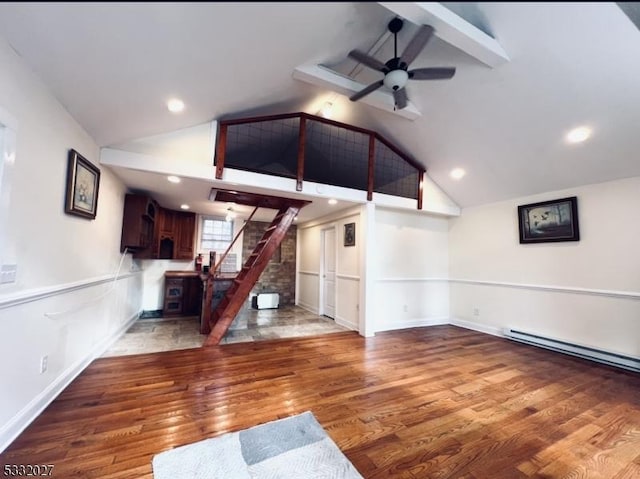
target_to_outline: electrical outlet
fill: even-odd
[[[40,373],[42,374],[46,372],[48,367],[48,355],[45,355],[41,357],[40,366]]]
[[[477,317],[478,316],[480,315],[479,310],[478,308],[474,308],[473,311],[473,315]]]
[[[0,267],[0,284],[13,283],[16,281],[17,264],[5,264]]]
[[[403,305],[403,310],[404,312],[408,312],[408,305],[406,304]]]

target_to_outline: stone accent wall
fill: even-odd
[[[256,294],[264,292],[279,292],[280,305],[295,305],[295,280],[297,227],[292,224],[280,246],[280,252],[275,253],[250,294]],[[243,235],[243,242],[242,263],[244,264],[263,235],[270,223],[253,221],[246,225]]]

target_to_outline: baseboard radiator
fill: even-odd
[[[640,372],[640,359],[615,353],[604,351],[589,347],[573,344],[568,342],[529,333],[513,329],[506,329],[503,334],[508,338],[512,340],[544,348],[590,360],[622,368],[633,371]]]

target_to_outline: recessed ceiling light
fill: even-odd
[[[182,100],[178,99],[172,99],[167,102],[167,107],[170,112],[174,113],[178,113],[183,111],[185,107],[184,103]]]
[[[450,175],[452,178],[458,180],[465,176],[466,172],[464,169],[460,168],[453,168],[455,169],[451,170]]]
[[[179,207],[184,210],[187,210],[191,207],[187,204],[183,204]]]
[[[172,175],[171,175],[167,177],[167,180],[172,183],[180,183],[181,179],[179,177]]]
[[[334,205],[337,204],[337,200],[332,198],[333,199],[329,199],[328,202],[330,205]]]
[[[570,143],[578,143],[582,142],[586,140],[590,137],[592,132],[590,128],[585,126],[581,126],[573,129],[566,135],[566,140]]]

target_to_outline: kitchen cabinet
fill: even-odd
[[[165,209],[161,209],[160,215],[159,242],[157,259],[193,260],[195,256],[194,251],[194,247],[196,224],[196,216],[194,213],[182,212]]]
[[[193,260],[195,256],[196,213],[176,211],[160,207],[151,197],[143,195],[129,194],[125,198],[122,233],[121,252],[126,248],[133,253],[134,258],[143,259],[160,259]]]
[[[155,258],[160,259],[176,259],[175,252],[175,245],[176,241],[175,234],[175,218],[176,212],[172,210],[161,208],[158,216],[157,243]]]
[[[137,252],[151,247],[154,237],[156,216],[159,209],[158,204],[150,197],[145,195],[131,194],[125,196],[121,242],[121,253],[126,249],[131,252]]]
[[[175,259],[186,259],[191,260],[195,257],[194,250],[196,223],[196,216],[194,213],[176,212],[175,219],[175,249],[174,251]]]
[[[195,316],[200,315],[202,301],[203,287],[203,281],[199,272],[179,271],[167,271],[165,274],[165,282],[163,308],[163,316]]]

